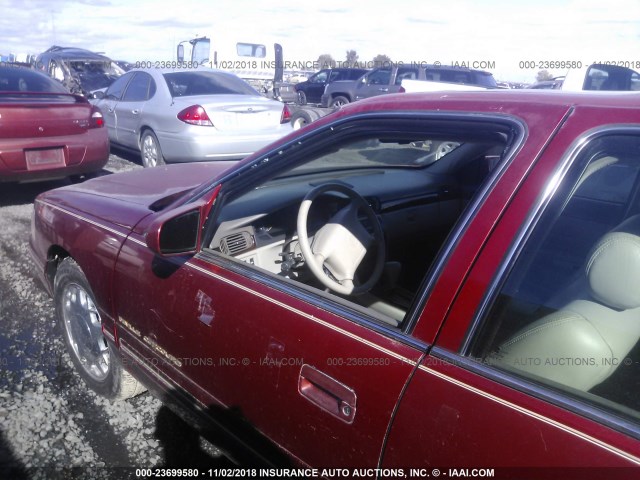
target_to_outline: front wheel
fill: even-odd
[[[298,91],[297,94],[296,99],[296,103],[299,105],[305,105],[307,104],[307,100],[306,95],[304,91]]]
[[[143,167],[147,168],[159,166],[165,164],[161,148],[157,138],[153,132],[149,130],[146,130],[141,137],[141,158]]]
[[[330,106],[332,108],[339,108],[351,102],[349,100],[347,97],[343,96],[337,96],[331,101]]]
[[[142,393],[146,390],[136,379],[123,369],[119,356],[114,346],[103,336],[101,320],[91,289],[85,276],[76,262],[70,258],[66,258],[60,264],[55,277],[54,286],[54,300],[60,329],[68,352],[77,371],[90,388],[99,394],[111,399],[126,399]]]

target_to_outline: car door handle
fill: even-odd
[[[322,372],[307,364],[304,364],[301,369],[299,377],[298,390],[301,395],[322,409],[343,421],[350,424],[354,421],[356,410],[356,395],[354,391],[348,387]]]
[[[139,114],[139,110],[138,109],[135,109],[131,110],[131,113],[135,115],[138,115]]]
[[[384,87],[380,88],[377,90],[384,92],[388,92],[389,90],[388,88]]]

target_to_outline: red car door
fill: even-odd
[[[121,348],[152,375],[170,381],[197,399],[203,408],[228,407],[300,461],[310,465],[326,465],[329,458],[331,466],[376,466],[388,424],[400,393],[422,353],[418,347],[356,324],[336,312],[325,310],[272,287],[263,279],[249,279],[223,260],[210,254],[201,254],[182,264],[176,260],[159,265],[144,246],[129,240],[120,255],[118,287]],[[139,277],[135,282],[121,271],[134,271],[135,263]],[[148,308],[148,298],[154,298],[154,308]],[[160,281],[163,271],[172,273]],[[141,288],[132,290],[133,283]]]
[[[634,260],[638,244],[640,162],[636,153],[640,140],[640,128],[605,125],[636,121],[631,111],[628,118],[608,117],[603,112],[577,108],[533,169],[493,231],[456,298],[439,333],[436,345],[422,361],[403,397],[393,423],[382,463],[383,467],[416,466],[431,474],[434,469],[451,474],[451,469],[492,469],[508,478],[541,478],[545,475],[566,478],[637,478],[640,461],[640,407],[636,389],[640,376],[640,314],[634,298],[622,305],[617,296],[635,292],[635,275],[640,273]],[[450,263],[462,263],[466,244],[472,244],[478,236],[471,226]],[[433,325],[424,316],[413,333],[417,337],[433,335]],[[495,211],[494,199],[489,198],[480,214]],[[514,188],[503,179],[496,192]],[[555,471],[548,467],[576,467]],[[539,467],[530,471],[521,467]]]
[[[443,259],[453,250],[466,226],[455,222],[477,206],[473,194],[460,187],[472,209],[465,209],[438,176],[416,185],[414,193],[406,198],[417,173],[391,167],[386,175],[356,168],[348,181],[364,195],[382,195],[389,209],[382,215],[390,240],[397,229],[396,245],[386,242],[402,258],[413,248],[416,255],[404,259],[416,288],[395,320],[398,309],[382,301],[375,312],[371,301],[329,294],[314,286],[313,280],[288,278],[278,265],[288,260],[283,244],[297,241],[296,236],[277,232],[296,231],[295,218],[303,197],[319,179],[341,182],[340,196],[332,196],[320,210],[333,212],[315,219],[326,225],[344,211],[344,170],[332,170],[334,163],[352,158],[354,150],[387,158],[390,149],[425,154],[423,139],[429,139],[431,125],[437,125],[439,139],[445,127],[459,139],[459,121],[469,120],[469,130],[492,141],[474,144],[478,137],[470,135],[467,146],[475,153],[457,166],[491,164],[496,157],[508,164],[516,150],[535,156],[566,112],[565,106],[544,110],[546,125],[531,134],[515,136],[510,144],[502,141],[514,132],[522,133],[518,123],[507,117],[463,119],[437,115],[431,124],[416,116],[375,123],[356,119],[353,123],[367,125],[367,139],[348,122],[317,134],[327,150],[289,153],[295,160],[311,158],[308,177],[305,168],[261,185],[264,170],[255,169],[256,184],[238,177],[240,193],[235,197],[234,184],[223,185],[218,202],[227,239],[225,250],[214,241],[195,256],[162,257],[155,255],[146,247],[142,223],[123,246],[118,260],[115,284],[120,346],[128,361],[134,361],[166,388],[188,393],[198,405],[213,412],[233,412],[303,465],[377,467],[390,423],[404,388],[430,345],[467,270],[454,266],[441,270],[444,260],[438,261],[425,285],[436,284],[436,290],[424,290],[420,283],[430,266],[426,256],[440,245],[426,247],[442,225],[458,228],[449,237],[441,231]],[[482,170],[487,177],[469,179],[469,184],[483,192],[483,180],[492,181],[502,175],[510,182],[528,169],[526,161],[509,170]],[[238,226],[250,228],[254,239],[268,237],[264,244],[243,254],[229,252],[244,240],[235,236]],[[425,299],[428,303],[413,336],[407,331]],[[463,243],[454,249],[472,258],[477,252]],[[491,215],[478,217],[483,231],[491,227]],[[501,190],[497,196],[500,203],[512,193]],[[387,132],[392,126],[399,138],[390,138]],[[431,333],[417,336],[418,329],[431,329]],[[496,148],[510,149],[502,158]],[[318,178],[317,168],[329,169]],[[433,412],[424,408],[421,419]],[[265,161],[266,169],[278,163]],[[268,224],[257,222],[268,217]]]

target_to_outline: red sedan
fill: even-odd
[[[55,300],[62,334],[78,372],[95,391],[115,399],[140,392],[140,381],[170,403],[198,412],[201,425],[221,424],[250,446],[257,436],[274,445],[290,464],[326,468],[381,468],[408,476],[481,474],[503,478],[637,478],[640,455],[640,97],[630,94],[570,95],[547,92],[490,91],[387,96],[353,104],[289,136],[240,163],[193,164],[113,175],[44,193],[36,199],[31,250],[41,278]],[[247,428],[231,429],[234,418]],[[260,457],[265,448],[253,446],[252,452]]]
[[[102,114],[98,108],[93,106],[83,97],[70,94],[61,84],[41,73],[21,67],[2,65],[0,69],[0,181],[27,181],[63,178],[69,176],[84,176],[100,171],[109,159],[109,141]]]

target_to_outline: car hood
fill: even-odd
[[[78,212],[83,212],[96,219],[100,219],[107,223],[130,230],[142,219],[152,213],[163,209],[180,198],[184,194],[203,183],[208,182],[218,177],[237,162],[221,162],[184,163],[183,164],[144,169],[104,176],[81,183],[60,188],[47,192],[39,196],[39,200],[64,208]]]

